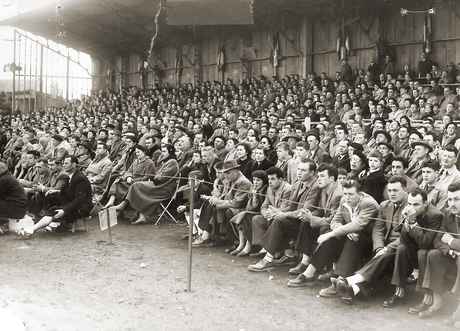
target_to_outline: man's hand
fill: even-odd
[[[41,184],[37,184],[36,189],[42,192],[44,192],[46,189],[45,185]]]
[[[182,213],[186,210],[186,206],[182,205],[181,205],[177,207],[177,211],[178,213]]]
[[[455,238],[451,235],[447,233],[446,233],[442,236],[441,240],[443,243],[448,244]]]
[[[133,178],[132,177],[128,177],[127,176],[126,181],[128,184],[132,184],[133,182]]]
[[[299,219],[304,222],[309,221],[312,215],[311,211],[307,209],[302,209],[298,211],[300,212]]]
[[[355,242],[357,242],[359,239],[359,234],[357,233],[349,233],[348,235],[347,233],[347,238],[352,241]]]
[[[328,233],[323,234],[318,237],[317,242],[319,246],[323,244],[325,242],[333,237],[332,232],[328,232]]]
[[[221,200],[218,198],[214,197],[210,197],[209,202],[212,206],[216,206],[216,204]]]
[[[49,190],[45,193],[45,197],[46,196],[53,194],[59,193],[61,191],[52,189],[50,190]]]
[[[58,209],[57,211],[56,209],[56,213],[53,217],[54,219],[58,219],[63,217],[64,215],[64,210],[62,209]]]
[[[278,221],[280,221],[284,219],[284,213],[280,212],[281,213],[277,213],[273,215],[273,220]]]

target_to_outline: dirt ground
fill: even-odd
[[[122,224],[113,229],[115,246],[106,245],[107,233],[99,231],[97,224],[92,222],[89,233],[63,234],[40,234],[28,241],[18,240],[14,235],[2,236],[2,248],[0,252],[2,282],[0,286],[0,310],[23,320],[27,330],[38,331],[102,330],[106,331],[155,330],[233,330],[240,331],[265,330],[393,330],[445,330],[441,321],[448,316],[446,311],[442,316],[425,321],[407,314],[407,306],[392,310],[381,309],[382,296],[348,306],[335,299],[321,299],[316,296],[318,288],[291,289],[286,287],[287,278],[287,266],[271,273],[249,273],[246,267],[256,258],[233,258],[223,252],[223,248],[200,248],[194,250],[192,292],[185,292],[187,261],[186,241],[179,240],[186,231],[183,225],[137,226]],[[0,331],[11,331],[4,329],[0,320]]]

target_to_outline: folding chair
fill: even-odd
[[[172,197],[171,197],[169,201],[166,205],[163,203],[167,201],[166,200],[160,203],[160,205],[163,211],[162,212],[155,223],[153,224],[158,226],[164,214],[167,214],[175,224],[178,224],[179,223],[169,211],[168,209],[173,201],[176,199],[177,194],[179,190],[180,184],[180,180],[177,180],[176,187]]]

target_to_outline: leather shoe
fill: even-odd
[[[322,289],[319,292],[319,296],[325,298],[337,297],[337,289],[335,284],[333,282],[329,287]]]
[[[345,278],[341,277],[337,278],[336,283],[337,292],[340,296],[343,302],[349,304],[351,304],[355,295],[354,296],[354,292],[352,288],[348,283],[348,282]]]
[[[297,275],[301,274],[307,269],[307,265],[304,264],[300,262],[296,267],[292,268],[289,269],[288,273],[291,275]]]
[[[273,262],[276,265],[291,265],[296,263],[297,262],[297,258],[295,257],[291,257],[284,255],[278,259],[274,259]]]
[[[260,257],[265,255],[266,253],[267,252],[263,252],[262,250],[262,253],[260,249],[259,251],[249,254],[250,257]]]
[[[405,302],[405,297],[400,297],[396,295],[393,295],[393,296],[383,302],[383,307],[386,308],[392,308]]]
[[[425,311],[429,309],[430,305],[426,304],[425,302],[421,302],[421,303],[415,306],[409,308],[408,313],[411,314],[419,314],[421,312]]]
[[[323,273],[318,276],[318,281],[325,282],[329,282],[331,277],[333,276],[333,275],[332,271],[330,271]]]
[[[302,287],[311,286],[314,282],[317,279],[314,277],[307,277],[303,274],[300,274],[294,279],[289,280],[287,286],[290,287]]]
[[[248,266],[248,270],[254,272],[264,272],[269,270],[273,268],[274,266],[273,262],[269,262],[264,259],[259,260],[256,264],[250,265]]]

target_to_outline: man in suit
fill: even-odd
[[[448,186],[448,200],[449,212],[445,213],[440,231],[436,236],[434,243],[434,248],[428,252],[426,261],[424,277],[421,286],[425,293],[424,297],[421,303],[411,309],[413,313],[418,313],[419,317],[424,318],[437,314],[444,304],[442,296],[449,288],[456,296],[460,291],[460,258],[460,229],[459,225],[460,207],[460,183],[456,182]],[[456,320],[454,317],[450,323],[454,324]]]
[[[438,178],[439,168],[438,162],[430,160],[422,164],[422,181],[419,187],[426,192],[428,196],[428,202],[432,205],[441,210],[443,210],[446,204],[447,200],[447,192],[443,191],[436,187],[436,182]]]
[[[89,180],[92,185],[93,191],[94,193],[99,194],[103,193],[104,190],[107,185],[110,175],[112,168],[112,163],[109,157],[108,149],[107,145],[103,142],[98,142],[96,148],[95,157],[86,169],[85,173]]]
[[[395,287],[395,292],[390,298],[384,301],[383,306],[386,308],[391,308],[405,301],[406,293],[407,278],[417,266],[419,270],[418,287],[423,283],[423,278],[426,261],[427,251],[433,248],[433,242],[436,232],[440,228],[443,216],[439,210],[428,203],[426,192],[419,188],[409,193],[406,207],[402,212],[402,219],[400,240],[396,252],[393,274],[391,282]]]
[[[410,149],[409,140],[410,129],[406,126],[405,127],[404,125],[399,128],[397,137],[398,139],[393,140],[393,142],[394,152],[396,156],[403,155],[406,151],[406,150]]]
[[[299,287],[312,285],[316,280],[316,274],[328,266],[335,262],[335,265],[333,273],[338,276],[348,277],[360,266],[361,260],[371,254],[371,231],[373,220],[377,215],[378,211],[378,203],[369,195],[361,191],[358,181],[352,180],[348,180],[343,185],[343,197],[340,204],[331,221],[330,226],[330,231],[320,235],[317,240],[318,246],[312,256],[310,263],[304,272],[288,282],[288,287]],[[324,297],[331,297],[337,294],[334,282],[331,286],[320,291],[320,295]],[[331,281],[336,278],[331,276]]]
[[[460,173],[456,166],[457,157],[458,153],[457,149],[453,145],[448,145],[441,151],[440,160],[441,168],[439,177],[437,183],[436,187],[441,190],[446,192],[449,185],[460,178]]]
[[[316,164],[311,160],[300,162],[297,167],[298,181],[292,187],[289,205],[284,209],[276,211],[272,216],[273,220],[261,240],[261,245],[267,252],[264,258],[259,261],[255,264],[248,266],[248,270],[256,272],[267,271],[275,266],[273,260],[274,255],[282,251],[288,247],[289,240],[297,237],[300,222],[301,208],[309,209],[313,206],[317,206],[319,202],[320,190],[316,183]]]
[[[430,161],[431,159],[429,155],[434,149],[429,144],[422,140],[412,143],[412,147],[414,150],[413,156],[409,163],[409,165],[405,173],[419,184],[422,182],[422,166],[426,161]]]
[[[329,162],[330,162],[331,159],[329,154],[319,146],[320,139],[318,133],[315,131],[309,131],[306,135],[306,137],[309,147],[310,152],[309,153],[308,158],[314,161],[317,165],[322,163]]]
[[[252,230],[253,236],[252,240],[253,244],[260,245],[262,238],[276,214],[280,211],[286,209],[289,205],[289,198],[291,194],[291,185],[284,180],[282,171],[278,168],[272,167],[266,170],[269,183],[265,199],[261,207],[260,215],[253,216],[252,225]],[[265,253],[264,249],[261,253]]]
[[[208,230],[211,224],[213,225],[216,233],[221,234],[226,233],[228,240],[231,233],[228,224],[229,220],[246,206],[247,201],[251,188],[251,182],[244,176],[240,170],[240,166],[236,160],[231,160],[222,162],[221,172],[223,173],[224,181],[228,185],[228,189],[222,197],[210,196],[202,196],[203,199],[208,201],[207,207],[209,211],[200,213],[199,227],[207,234],[194,241],[194,246],[199,247],[209,244],[211,240],[208,236]]]
[[[378,220],[375,221],[372,231],[372,235],[373,251],[374,255],[370,261],[352,275],[346,278],[340,277],[337,280],[337,290],[342,299],[346,303],[351,303],[355,297],[360,293],[365,293],[369,285],[379,280],[393,262],[395,257],[400,235],[398,228],[401,221],[401,212],[405,208],[407,201],[407,184],[405,178],[400,176],[394,176],[389,179],[387,187],[388,199],[382,202],[379,207]]]
[[[349,141],[345,139],[340,141],[339,141],[336,147],[336,153],[334,157],[332,158],[332,162],[336,168],[342,168],[348,170],[346,171],[350,171],[350,160],[348,152],[349,142]]]
[[[110,160],[114,163],[114,165],[121,159],[123,154],[126,152],[126,148],[125,144],[122,140],[121,138],[121,134],[119,130],[112,128],[114,129],[109,129],[108,134],[108,146],[110,146],[109,156]]]
[[[321,194],[319,208],[313,208],[312,211],[320,211],[316,217],[311,210],[305,209],[301,209],[300,219],[302,222],[300,226],[296,244],[297,251],[302,254],[302,259],[297,266],[289,270],[289,274],[296,275],[303,273],[306,269],[314,252],[316,240],[319,234],[326,232],[329,228],[334,212],[339,206],[342,196],[342,191],[337,183],[338,171],[334,166],[322,163],[317,170],[318,178],[317,185],[321,190]]]
[[[29,236],[39,229],[49,226],[55,228],[66,225],[75,221],[80,218],[88,216],[93,207],[92,200],[92,190],[91,185],[87,177],[78,170],[78,159],[74,156],[69,156],[64,159],[63,165],[63,169],[68,175],[70,179],[68,184],[63,187],[58,193],[58,198],[59,204],[54,210],[53,215],[44,217],[34,225],[32,233],[28,233]]]
[[[217,156],[213,147],[211,146],[206,146],[202,148],[201,153],[204,166],[203,169],[204,177],[204,181],[208,182],[209,183],[213,183],[216,179],[216,171],[215,167],[214,167],[219,160]]]

